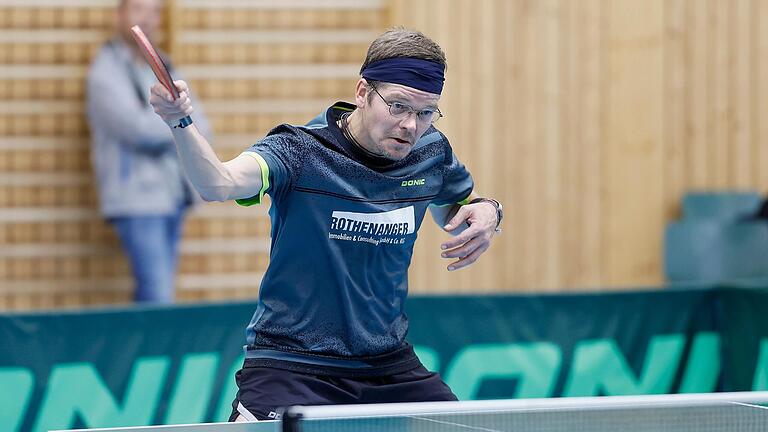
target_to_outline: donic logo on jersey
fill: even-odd
[[[369,243],[377,246],[381,244],[404,244],[406,235],[415,233],[415,219],[413,206],[385,212],[373,213],[364,213],[333,211],[331,216],[329,238],[333,240],[358,241]]]
[[[402,181],[401,185],[402,187],[421,186],[425,185],[426,183],[424,178],[420,179],[410,180],[406,180]]]

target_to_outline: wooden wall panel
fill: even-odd
[[[113,24],[113,6],[116,2],[109,0],[80,2],[76,0],[67,2],[57,6],[51,6],[55,2],[47,1],[23,1],[4,0],[0,5],[0,23],[3,29],[99,29],[110,31]]]
[[[128,266],[111,227],[99,218],[90,163],[88,130],[84,115],[84,82],[89,64],[98,48],[111,35],[115,0],[73,0],[59,6],[48,0],[0,0],[0,143],[0,309],[67,307],[130,301],[132,283]],[[384,4],[377,0],[348,1],[332,0],[312,8],[304,1],[226,3],[189,0],[166,1],[168,19],[160,35],[160,45],[169,51],[208,113],[216,133],[215,150],[224,160],[234,157],[279,123],[305,123],[333,101],[345,98],[355,84],[358,65],[369,43],[383,28]],[[268,260],[269,236],[268,206],[244,208],[228,203],[200,205],[188,218],[181,246],[177,291],[180,302],[255,297]]]
[[[601,235],[601,151],[603,87],[603,11],[601,2],[512,2],[502,1],[475,3],[457,0],[447,5],[443,2],[394,2],[393,23],[422,29],[442,45],[448,56],[447,84],[441,104],[448,116],[438,126],[448,134],[458,154],[473,172],[479,192],[502,199],[506,204],[507,214],[503,232],[486,256],[472,268],[455,273],[445,272],[446,262],[437,258],[435,247],[445,235],[434,229],[423,235],[417,248],[412,284],[415,291],[429,292],[449,289],[459,291],[553,290],[568,287],[596,287],[600,282],[603,243]],[[444,16],[431,17],[439,9]]]
[[[603,229],[603,283],[616,286],[631,280],[635,285],[651,285],[659,282],[659,252],[661,248],[661,229],[663,225],[662,198],[664,177],[646,175],[662,171],[663,157],[662,125],[663,121],[662,103],[663,75],[663,26],[662,1],[647,1],[635,9],[612,5],[607,10],[606,51],[606,111],[604,130],[604,175],[602,212],[605,217]],[[655,236],[637,227],[659,227]]]
[[[200,0],[173,0],[163,40],[212,119],[216,133],[215,150],[222,158],[232,158],[279,122],[303,123],[332,101],[350,98],[367,43],[390,24],[420,29],[438,41],[448,54],[448,80],[440,106],[447,116],[438,123],[474,175],[479,192],[503,200],[506,211],[504,231],[484,258],[472,268],[449,274],[438,246],[445,235],[432,223],[424,224],[412,266],[412,292],[523,291],[589,290],[662,284],[661,242],[665,224],[679,215],[679,198],[687,190],[741,188],[768,192],[768,120],[768,83],[768,2],[753,0],[584,0],[577,2],[561,0],[329,0],[310,7],[303,1],[225,3]],[[114,0],[75,0],[59,5],[47,0],[0,0],[0,305],[0,309],[72,306],[128,301],[131,279],[113,232],[97,216],[88,155],[88,132],[83,115],[84,79],[90,57],[111,31]],[[181,301],[253,297],[268,260],[268,207],[239,208],[231,204],[201,205],[186,225],[178,285]]]
[[[393,0],[389,22],[420,29],[437,40],[448,53],[449,69],[441,107],[448,114],[439,127],[447,133],[458,153],[475,174],[480,192],[498,197],[506,204],[507,216],[504,232],[477,266],[455,275],[444,270],[445,263],[435,258],[434,247],[444,235],[433,229],[421,236],[412,279],[414,292],[450,291],[600,289],[663,284],[661,245],[665,224],[679,215],[679,200],[684,192],[693,189],[750,189],[765,193],[768,189],[765,113],[766,30],[768,17],[765,2],[750,0],[657,0],[639,3],[631,0],[554,1],[482,1]],[[494,116],[478,115],[487,107],[494,107]],[[482,55],[489,46],[494,51],[491,61]]]
[[[210,2],[208,6],[203,2],[187,2],[176,0],[179,4],[181,18],[179,19],[181,27],[189,29],[252,29],[289,30],[313,28],[328,30],[373,29],[382,27],[383,15],[380,2],[361,1],[357,7],[344,7],[333,1],[329,1],[315,9],[308,8],[300,9],[291,7],[290,2],[276,3],[274,9],[254,1],[251,8],[243,2],[232,8]]]
[[[753,171],[756,176],[754,182],[764,188],[768,183],[768,170],[764,169],[768,164],[768,139],[768,120],[765,119],[768,112],[768,83],[764,77],[768,76],[768,2],[756,0],[751,18],[751,27],[755,42],[754,48],[755,52],[753,59],[754,63],[754,80],[751,84],[754,90],[752,94],[751,105],[752,125],[754,129],[753,147],[756,155],[752,158]]]
[[[667,49],[664,54],[664,79],[663,100],[667,108],[664,120],[664,141],[666,145],[664,149],[664,172],[667,172],[664,202],[673,202],[676,198],[681,196],[690,185],[690,179],[686,179],[686,168],[690,160],[689,153],[686,144],[688,132],[685,128],[672,126],[685,124],[688,120],[685,115],[691,109],[688,100],[691,83],[685,73],[684,65],[691,62],[690,47],[690,41],[687,37],[687,30],[692,26],[690,12],[685,0],[676,0],[668,2],[665,14],[665,25],[667,29]],[[666,206],[665,210],[664,219],[668,220],[679,217],[679,212],[672,206]]]

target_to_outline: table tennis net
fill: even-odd
[[[284,412],[281,427],[283,432],[394,432],[470,432],[474,431],[493,432],[501,431],[524,432],[745,432],[768,431],[768,392],[742,392],[687,395],[634,396],[485,401],[309,407],[291,407]]]

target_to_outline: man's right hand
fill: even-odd
[[[171,125],[178,124],[180,120],[192,114],[194,110],[189,94],[189,89],[187,83],[182,80],[177,80],[173,82],[179,92],[179,96],[175,101],[171,94],[162,84],[158,83],[152,86],[149,102],[152,106],[154,110],[167,124]]]

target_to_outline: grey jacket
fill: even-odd
[[[91,64],[87,79],[87,114],[92,140],[91,157],[96,177],[101,213],[106,217],[173,214],[180,206],[200,199],[183,174],[169,127],[152,109],[148,102],[150,89],[153,79],[148,65],[135,63],[130,48],[118,37],[104,45]],[[192,119],[202,133],[210,139],[209,124],[197,101]],[[175,80],[180,78],[172,71]]]

